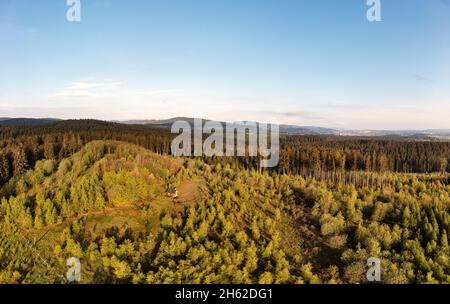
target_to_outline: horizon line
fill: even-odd
[[[78,120],[91,120],[107,122],[118,123],[122,123],[138,121],[166,121],[175,119],[179,118],[192,119],[196,119],[196,117],[182,116],[175,116],[167,118],[157,119],[153,118],[137,119],[105,119],[89,117],[80,118],[69,118],[47,117],[10,117],[6,116],[4,117],[0,117],[0,122],[7,120],[19,119],[40,120],[57,120],[61,121]],[[327,127],[319,125],[304,125],[298,124],[280,123],[279,126],[288,126],[310,128],[318,128],[327,129],[335,131],[358,131],[362,132],[379,131],[383,131],[387,132],[389,131],[398,132],[405,131],[403,132],[422,131],[450,131],[450,127],[436,128],[426,128],[404,129],[395,129],[389,128],[385,129],[371,128],[370,129],[364,128],[347,128]],[[210,121],[215,121],[223,123],[232,122],[251,122],[271,124],[270,122],[266,122],[253,120],[241,120],[233,121],[221,120],[217,120],[206,118],[197,118],[200,119]]]

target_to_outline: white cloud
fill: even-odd
[[[410,102],[372,103],[372,105],[350,102],[308,102],[308,98],[299,98],[287,103],[281,102],[281,97],[273,96],[262,96],[256,92],[252,94],[241,94],[237,92],[228,92],[194,89],[152,88],[148,86],[132,87],[118,81],[110,80],[73,82],[55,93],[42,97],[30,98],[29,101],[15,102],[11,100],[0,102],[0,116],[56,117],[61,118],[92,118],[108,120],[145,119],[161,119],[179,116],[201,117],[217,120],[235,121],[242,120],[253,120],[286,124],[309,125],[338,128],[357,129],[416,129],[449,128],[450,104],[442,99],[433,102],[416,100]]]
[[[123,98],[129,102],[130,102],[149,97],[158,97],[165,96],[167,97],[179,92],[181,90],[165,89],[136,89],[127,87],[121,82],[117,82],[110,80],[106,80],[101,82],[73,82],[62,90],[50,95],[48,99],[55,101],[55,100],[87,98],[91,99],[90,102],[100,101],[107,98],[111,100],[112,99]]]
[[[119,82],[105,81],[103,82],[74,82],[69,85],[61,91],[56,93],[49,96],[50,99],[73,98],[100,97],[113,91],[120,87],[123,83]]]
[[[98,83],[78,82],[74,82],[67,88],[70,90],[79,90],[98,89],[108,89],[116,87],[122,85],[122,83],[120,82],[108,82]]]
[[[408,104],[399,105],[394,103],[387,105],[369,105],[363,108],[358,108],[346,110],[334,110],[322,114],[331,122],[337,121],[341,122],[340,127],[351,129],[368,129],[401,130],[412,129],[410,130],[427,129],[445,129],[450,128],[450,123],[448,119],[450,112],[450,104],[446,103],[428,102],[420,105]]]

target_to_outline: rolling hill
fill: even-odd
[[[314,126],[304,126],[281,124],[280,126],[280,133],[288,135],[330,135],[339,136],[362,137],[393,137],[417,139],[437,139],[450,140],[450,129],[411,130],[362,130],[340,129],[327,128]],[[161,128],[169,130],[174,122],[179,121],[187,121],[192,127],[194,123],[194,118],[182,117],[178,117],[174,118],[161,120],[140,120],[118,121],[115,122],[133,125],[142,125]],[[210,120],[206,119],[203,119],[204,122]],[[220,122],[224,125],[225,125],[225,122]]]
[[[0,118],[0,126],[37,126],[49,124],[59,121],[61,121],[59,119],[47,118],[36,119],[32,118]]]
[[[46,160],[37,162],[34,169],[12,179],[0,191],[0,283],[60,283],[65,281],[65,261],[71,257],[80,258],[82,266],[83,283],[364,283],[367,259],[373,255],[383,260],[383,278],[385,283],[430,282],[449,282],[448,264],[449,190],[442,176],[402,174],[390,174],[382,177],[390,186],[355,187],[343,184],[332,187],[312,179],[247,170],[240,170],[218,164],[208,165],[198,159],[175,158],[156,154],[135,145],[116,141],[94,141],[86,145],[77,153],[60,161]],[[170,188],[177,188],[180,196],[171,199],[165,192]]]
[[[409,130],[361,130],[339,129],[328,128],[313,126],[301,126],[283,124],[279,126],[280,133],[286,135],[320,135],[331,136],[354,137],[382,137],[395,139],[396,138],[402,139],[403,138],[415,140],[450,140],[450,129]],[[173,123],[177,121],[187,121],[192,127],[194,124],[194,118],[184,117],[175,117],[175,118],[160,120],[128,120],[124,121],[116,120],[109,122],[105,121],[89,120],[93,122],[96,121],[100,124],[111,123],[118,125],[141,127],[146,127],[152,129],[158,129],[166,131],[170,131]],[[44,126],[59,122],[66,122],[70,123],[77,120],[65,120],[50,118],[42,118],[38,119],[30,118],[10,118],[4,117],[0,119],[0,126]],[[203,123],[211,120],[203,119]],[[226,122],[221,122],[224,126]]]

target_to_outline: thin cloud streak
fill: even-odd
[[[449,103],[428,102],[426,108],[413,104],[400,104],[396,101],[386,105],[375,105],[335,102],[308,103],[304,100],[287,105],[277,103],[274,97],[261,96],[260,101],[255,97],[259,95],[256,91],[253,99],[249,102],[247,94],[236,93],[225,98],[223,92],[215,92],[166,88],[131,87],[121,81],[109,80],[100,81],[74,81],[52,94],[33,98],[26,104],[11,101],[0,103],[1,116],[19,116],[69,118],[90,118],[108,120],[141,119],[162,119],[179,116],[202,117],[217,120],[235,121],[240,120],[250,120],[298,125],[310,125],[323,127],[353,129],[416,129],[449,128],[448,112],[450,113]]]

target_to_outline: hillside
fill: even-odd
[[[45,125],[60,121],[59,119],[47,118],[38,119],[28,118],[0,118],[0,125],[3,126],[38,126]]]
[[[447,177],[440,175],[389,174],[382,177],[390,183],[371,187],[357,188],[345,184],[333,186],[300,177],[236,169],[218,164],[210,166],[201,161],[160,156],[135,145],[114,141],[97,141],[87,144],[77,153],[60,161],[50,160],[38,161],[34,169],[9,181],[1,191],[0,220],[0,282],[43,283],[64,282],[67,258],[75,256],[81,259],[83,283],[364,283],[367,258],[375,256],[383,260],[383,282],[390,283],[450,282],[448,237],[449,229],[450,188]],[[166,195],[167,188],[178,188],[179,198],[171,198]]]
[[[281,134],[290,135],[317,135],[358,137],[375,138],[380,138],[384,137],[389,138],[394,138],[414,140],[435,140],[437,139],[447,141],[450,139],[450,129],[409,130],[368,130],[346,129],[337,129],[314,126],[304,126],[284,124],[279,124],[279,130]],[[132,125],[143,125],[151,127],[155,127],[163,129],[170,130],[173,123],[177,121],[187,121],[192,127],[194,123],[194,118],[184,117],[178,117],[174,118],[161,120],[139,120],[117,121],[114,122]],[[208,119],[203,119],[204,122],[209,121]],[[225,126],[225,121],[220,123]]]

